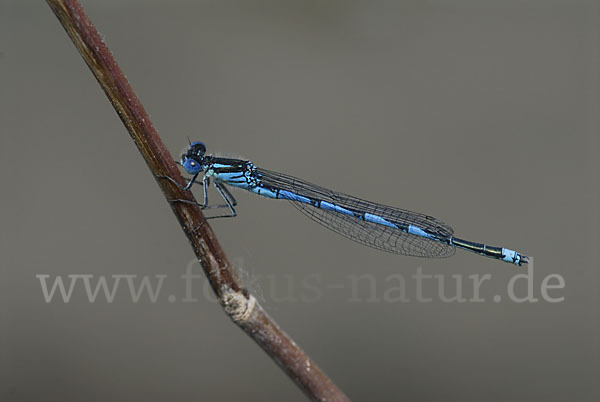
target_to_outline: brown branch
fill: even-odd
[[[170,204],[208,278],[213,289],[226,312],[287,374],[312,400],[347,401],[347,397],[335,385],[293,341],[265,312],[253,296],[245,290],[199,208],[185,203],[178,202]],[[46,0],[50,6],[102,88],[124,124],[154,176],[170,176],[181,183],[183,178],[144,109],[109,50],[78,2],[74,0]],[[190,192],[182,190],[168,180],[156,179],[167,200],[178,199],[195,200]]]

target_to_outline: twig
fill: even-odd
[[[224,309],[234,322],[246,332],[287,374],[312,400],[325,401],[348,401],[347,397],[277,325],[265,312],[255,299],[242,285],[199,207],[180,202],[170,204],[209,280],[211,285]],[[124,124],[154,176],[169,176],[182,183],[182,177],[171,156],[163,144],[150,119],[109,50],[78,2],[74,0],[46,0],[50,6],[109,99]],[[158,184],[168,200],[177,199],[194,200],[192,195],[167,180],[157,178]]]

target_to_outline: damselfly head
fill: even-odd
[[[192,174],[196,174],[200,172],[205,169],[204,157],[206,150],[205,145],[201,142],[192,142],[189,146],[185,153],[181,157],[181,164],[188,173]]]

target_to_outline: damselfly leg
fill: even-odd
[[[166,175],[156,175],[157,178],[167,179],[168,180],[174,184],[179,188],[185,191],[189,190],[196,180],[198,175],[199,174],[197,174],[190,178],[184,178],[188,181],[185,186],[181,184],[171,177]]]
[[[205,176],[203,179],[203,202],[201,203],[183,199],[172,199],[168,202],[179,202],[198,206],[202,209],[209,209],[228,208],[231,213],[221,215],[205,217],[206,219],[225,218],[238,216],[234,207],[237,205],[237,201],[224,184],[215,181],[215,186],[226,204],[209,205],[208,194],[208,189],[210,186],[210,178]],[[157,177],[166,179],[177,185],[181,189],[187,191],[196,180],[198,175],[196,175],[191,178],[186,186],[183,186],[169,176],[157,176]]]

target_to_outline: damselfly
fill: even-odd
[[[203,203],[196,204],[203,208],[228,208],[228,214],[214,216],[210,218],[235,217],[237,202],[226,186],[238,187],[268,198],[289,200],[296,208],[312,219],[332,230],[359,243],[384,251],[403,255],[438,258],[451,256],[459,248],[488,257],[519,265],[529,262],[528,257],[510,249],[468,241],[455,237],[453,228],[431,216],[371,202],[324,188],[294,177],[260,168],[246,160],[218,157],[206,154],[206,146],[201,142],[193,142],[181,157],[180,163],[192,177],[183,189],[189,190],[202,173],[203,193]],[[207,193],[212,179],[225,204],[220,205],[209,205]],[[176,183],[171,177],[165,177]],[[185,200],[173,200],[190,203]]]

